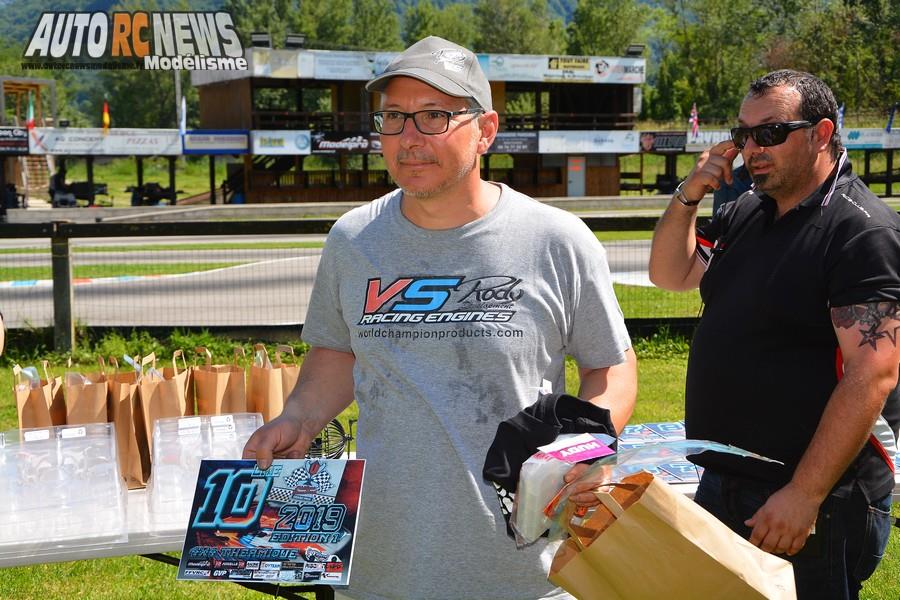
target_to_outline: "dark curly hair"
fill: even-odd
[[[830,141],[832,159],[836,160],[843,150],[840,134],[837,129],[837,103],[831,90],[821,79],[809,73],[787,69],[783,69],[769,73],[751,83],[748,92],[748,97],[762,97],[772,88],[784,86],[797,90],[801,97],[800,108],[801,119],[815,123],[824,118],[831,120],[836,125]]]

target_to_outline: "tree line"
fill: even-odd
[[[550,0],[480,0],[455,2],[440,0],[225,0],[217,7],[231,12],[245,45],[253,31],[269,31],[276,48],[281,46],[287,33],[304,33],[307,48],[361,50],[398,50],[427,35],[439,35],[482,53],[558,54],[619,56],[630,43],[646,44],[647,81],[644,86],[641,119],[685,125],[692,104],[697,103],[702,124],[732,122],[750,80],[768,71],[786,67],[810,71],[826,80],[850,115],[865,115],[874,123],[883,122],[890,107],[900,100],[900,0]],[[0,48],[0,72],[9,75],[53,76],[62,86],[61,116],[74,124],[98,125],[104,96],[110,103],[114,126],[176,127],[173,73],[125,71],[22,73],[19,64],[23,45],[7,41]],[[181,85],[189,101],[189,126],[196,124],[197,95],[184,72]],[[154,10],[146,1],[126,0],[110,10]],[[165,2],[167,9],[177,9],[178,2]]]

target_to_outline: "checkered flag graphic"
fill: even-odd
[[[329,505],[334,503],[334,497],[320,494],[313,495],[312,504],[318,506],[325,505]]]
[[[329,472],[323,470],[311,477],[311,481],[313,486],[319,491],[325,491],[329,490],[332,486],[331,480],[331,476]]]
[[[285,485],[289,486],[293,488],[305,481],[309,480],[309,473],[305,468],[301,467],[294,470],[284,481]]]
[[[280,502],[285,503],[290,502],[293,496],[293,489],[274,487],[269,492],[266,500],[273,502]]]

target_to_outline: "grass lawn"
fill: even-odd
[[[131,193],[125,191],[127,187],[137,185],[137,168],[134,158],[120,158],[106,161],[94,160],[94,182],[106,183],[113,206],[131,206]],[[175,172],[176,190],[182,190],[184,194],[178,194],[178,199],[209,191],[209,175],[208,158],[204,156],[179,158],[175,162]],[[143,159],[144,182],[157,182],[164,188],[169,186],[168,159],[155,157]],[[67,181],[87,181],[86,164],[83,159],[68,159],[67,164]],[[216,164],[216,185],[220,187],[226,176],[226,158],[217,157]],[[99,196],[100,201],[108,200],[105,196]]]
[[[177,582],[173,567],[134,556],[4,569],[0,574],[0,598],[47,600],[78,598],[104,599],[186,599],[199,597],[229,599],[259,598],[258,594],[232,584],[216,583]],[[653,422],[683,419],[684,379],[687,357],[687,342],[662,338],[650,340],[635,339],[635,348],[639,358],[639,395],[632,422]],[[885,557],[875,574],[864,586],[861,596],[862,600],[896,600],[900,595],[900,528],[892,530]],[[9,358],[3,357],[0,364],[0,430],[16,428],[16,410],[12,394],[12,378]],[[126,346],[134,355],[156,350],[159,357],[166,351],[144,333],[125,340],[119,338],[105,339],[94,348],[101,353],[121,354]],[[226,354],[233,343],[195,333],[193,338],[188,335],[176,339],[175,343],[186,348],[201,344],[209,346],[217,358]],[[577,367],[570,358],[566,363],[568,392],[576,395],[578,386]],[[73,368],[91,372],[96,369],[94,361],[84,358]],[[347,426],[347,419],[359,417],[355,403],[339,417]],[[58,366],[53,372],[60,374],[69,369]],[[900,512],[900,504],[895,504],[894,513]]]
[[[653,231],[646,230],[648,231],[608,231],[594,232],[598,240],[602,242],[629,241],[642,240],[651,240],[653,235]]]
[[[179,251],[208,250],[247,250],[270,249],[297,249],[320,248],[324,246],[323,242],[313,241],[309,242],[262,242],[228,243],[138,244],[116,246],[112,245],[100,246],[91,246],[71,245],[72,252],[79,253],[118,252]],[[29,248],[0,248],[0,254],[32,254],[49,253],[49,247],[44,248],[33,247]]]
[[[653,287],[618,284],[614,284],[614,289],[625,318],[696,317],[699,313],[701,303],[698,289],[685,292],[672,292]]]

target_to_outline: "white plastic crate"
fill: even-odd
[[[152,472],[148,487],[148,509],[153,532],[161,535],[173,530],[186,529],[196,485],[201,459],[240,459],[244,446],[254,431],[264,424],[261,413],[237,413],[224,415],[169,418],[156,420],[153,430]]]
[[[110,423],[13,430],[0,434],[0,520],[0,556],[36,554],[49,549],[72,548],[87,548],[127,542],[126,490],[118,470],[114,425]]]

